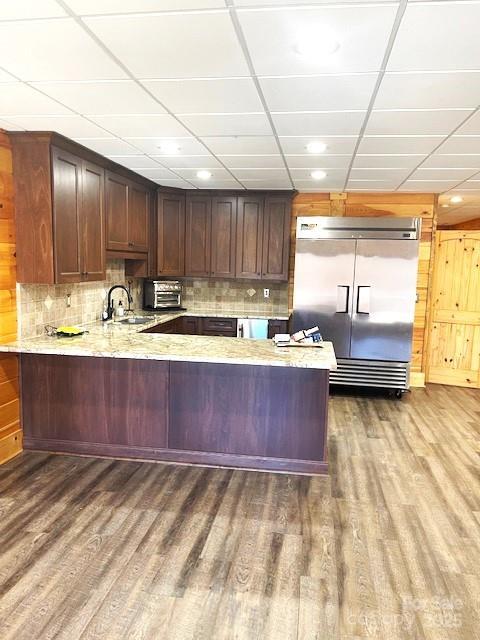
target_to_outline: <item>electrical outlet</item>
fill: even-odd
[[[69,308],[71,307],[71,295],[72,294],[68,293],[66,295],[66,307]]]
[[[270,289],[268,288],[264,288],[264,298],[269,298],[270,294]]]

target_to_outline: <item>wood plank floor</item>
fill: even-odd
[[[480,391],[431,385],[425,390],[416,390],[399,402],[385,398],[335,393],[330,406],[330,476],[325,478],[125,462],[27,452],[0,468],[0,640],[76,639],[191,640],[213,639],[310,640],[398,639],[473,640],[480,637]]]

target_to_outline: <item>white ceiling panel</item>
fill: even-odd
[[[49,82],[33,83],[31,84],[68,107],[84,115],[147,114],[160,114],[166,111],[137,84],[129,79],[124,81],[84,82]]]
[[[392,181],[386,180],[349,180],[347,186],[347,191],[387,191],[387,192],[395,190],[398,185],[399,184]]]
[[[458,183],[471,177],[476,171],[476,169],[472,169],[450,168],[446,169],[438,168],[426,168],[420,167],[409,179],[420,180],[451,180]]]
[[[1,96],[0,101],[0,116],[12,115],[54,115],[71,114],[70,110],[51,99],[43,94],[20,82],[2,84],[0,87]]]
[[[465,124],[460,127],[456,133],[459,135],[480,135],[480,112],[477,111]]]
[[[455,135],[446,140],[439,149],[438,152],[442,154],[480,154],[480,136],[457,136]]]
[[[256,72],[260,75],[292,75],[365,71],[377,71],[380,67],[395,16],[395,6],[377,6],[301,7],[285,9],[258,11],[242,11],[238,14],[247,42]],[[325,33],[339,47],[332,55],[314,56],[302,55],[298,53],[298,46],[310,40],[314,41]]]
[[[382,155],[397,154],[428,154],[443,140],[443,136],[381,136],[365,136],[362,140],[359,146],[359,153],[364,154],[378,154]]]
[[[361,111],[357,112],[351,111],[347,112],[298,113],[292,113],[272,114],[273,119],[277,132],[280,136],[293,135],[312,136],[355,135],[359,133],[361,127],[365,117],[365,112]]]
[[[365,110],[368,106],[377,76],[376,74],[357,74],[327,75],[312,77],[305,77],[261,78],[260,83],[270,111],[312,111]]]
[[[0,129],[3,129],[7,131],[11,131],[22,130],[22,127],[20,127],[8,121],[0,119]]]
[[[107,79],[125,78],[125,74],[121,69],[83,29],[72,19],[55,19],[53,20],[28,20],[16,22],[0,22],[0,58],[2,66],[9,72],[23,80],[32,81]]]
[[[221,163],[214,156],[210,155],[186,156],[181,154],[173,156],[162,156],[157,158],[166,166],[173,169],[184,169],[188,168],[207,169],[217,168],[221,167]]]
[[[353,166],[356,168],[368,168],[372,169],[379,168],[395,168],[399,169],[406,168],[412,168],[418,165],[424,157],[424,154],[412,155],[389,155],[363,154],[357,154]]]
[[[435,70],[480,69],[480,48],[478,44],[478,24],[480,24],[480,2],[427,2],[425,3],[409,3],[398,32],[388,65],[388,70]]]
[[[291,190],[292,188],[290,181],[286,180],[272,180],[250,179],[242,180],[242,184],[249,190]]]
[[[157,12],[163,11],[204,9],[215,8],[225,8],[224,0],[135,0],[133,3],[132,0],[66,0],[66,2],[73,11],[79,15],[96,15],[128,13]]]
[[[180,13],[174,14],[119,17],[92,18],[86,19],[86,23],[107,46],[137,77],[146,79],[196,77],[248,76],[248,68],[237,39],[228,12]],[[141,37],[131,37],[138,33]]]
[[[202,139],[210,150],[217,155],[227,154],[242,155],[273,154],[278,153],[278,148],[274,136],[260,136],[256,137],[240,136],[234,136],[230,137],[227,136],[223,137],[203,137]]]
[[[157,168],[136,169],[136,172],[141,175],[152,180],[157,180],[168,179],[172,180],[177,179],[176,175],[167,169],[157,166]]]
[[[13,1],[5,0],[0,3],[0,20],[17,20],[41,18],[50,18],[66,16],[66,13],[55,0],[17,0]]]
[[[386,73],[382,81],[375,103],[375,109],[425,109],[476,108],[480,103],[480,71],[465,72],[435,73],[431,72],[413,73]]]
[[[199,189],[242,189],[242,185],[235,180],[232,179],[228,180],[224,179],[203,181],[196,179],[192,179],[191,182],[193,185]]]
[[[13,82],[16,80],[13,76],[2,69],[0,67],[0,82]]]
[[[419,111],[411,110],[403,111],[373,111],[370,116],[366,130],[366,134],[379,135],[447,135],[471,114],[472,110],[423,110]]]
[[[453,155],[435,154],[427,158],[422,164],[422,168],[453,168],[480,169],[480,152],[479,154],[463,155]]]
[[[397,185],[407,177],[411,170],[407,168],[403,169],[393,168],[377,168],[373,169],[365,168],[352,168],[350,175],[350,180],[371,180],[388,181]]]
[[[422,193],[428,192],[435,193],[440,193],[452,188],[457,184],[455,180],[448,181],[448,180],[431,181],[425,180],[426,181],[418,180],[408,180],[402,185],[398,187],[398,191],[410,191]]]
[[[193,131],[195,135],[203,137],[210,136],[241,136],[270,135],[272,132],[271,126],[265,113],[248,114],[242,113],[236,114],[181,115],[180,118],[183,123]]]
[[[249,168],[251,169],[243,168],[231,170],[235,177],[243,182],[244,179],[254,179],[261,180],[265,182],[278,180],[289,181],[288,175],[286,169]]]
[[[461,184],[456,190],[462,195],[466,192],[472,200],[478,196],[480,196],[480,179],[470,179]],[[463,200],[468,201],[469,197],[468,199],[465,195]],[[473,193],[467,193],[469,192],[475,192]]]
[[[197,178],[197,169],[188,169],[180,168],[175,171],[179,176],[193,182],[193,181],[202,183],[203,184],[206,182],[210,183],[215,181],[224,180],[233,180],[232,176],[227,170],[223,168],[209,169],[211,173],[211,179],[203,181]],[[203,169],[208,167],[199,167]]]
[[[158,184],[163,186],[179,188],[184,189],[193,189],[192,185],[188,182],[184,181],[180,179],[173,179],[171,180],[163,179],[161,180],[153,180]]]
[[[304,179],[294,178],[294,186],[298,191],[305,192],[320,192],[339,191],[343,191],[344,183],[344,179],[327,179],[320,181],[316,181],[312,179]]]
[[[220,155],[218,156],[225,166],[236,169],[241,168],[284,168],[284,163],[282,157],[277,154],[271,154],[267,155]]]
[[[324,155],[302,154],[290,154],[285,156],[287,164],[290,168],[309,169],[344,169],[348,168],[351,158],[351,154],[339,155]]]
[[[125,156],[130,154],[134,155],[138,155],[138,150],[126,142],[117,138],[108,139],[86,138],[77,138],[76,141],[86,147],[106,156],[119,155]]]
[[[120,137],[167,137],[188,136],[189,132],[170,115],[149,115],[89,116],[93,121]]]
[[[50,131],[54,131],[70,138],[113,138],[113,136],[91,122],[80,116],[19,116],[9,118],[13,123],[25,130]]]
[[[327,146],[325,153],[316,157],[324,157],[328,155],[340,155],[353,153],[357,139],[356,136],[323,136],[318,135],[314,136],[280,136],[280,143],[285,154],[305,154],[308,142],[324,142]]]
[[[143,81],[143,85],[151,92],[174,113],[224,113],[253,112],[263,111],[263,107],[252,78],[231,78],[223,79],[161,80]]]
[[[299,181],[310,181],[316,183],[319,191],[323,190],[325,184],[333,184],[331,183],[339,184],[345,181],[347,173],[347,169],[325,169],[327,174],[325,178],[321,180],[313,180],[310,174],[312,170],[308,169],[300,169],[294,168],[289,171],[295,184]]]
[[[112,155],[108,157],[113,161],[126,167],[134,170],[138,169],[155,168],[159,167],[159,163],[153,159],[145,155],[124,156],[118,155]]]
[[[133,136],[126,139],[133,145],[148,155],[162,157],[171,153],[162,153],[162,144],[169,144],[176,143],[179,147],[179,156],[200,155],[204,155],[208,153],[203,144],[193,137],[164,138],[158,137],[135,137]]]

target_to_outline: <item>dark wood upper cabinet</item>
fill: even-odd
[[[129,251],[128,238],[128,202],[129,198],[128,193],[128,180],[107,170],[105,179],[106,203],[106,217],[107,249],[112,250],[125,251]]]
[[[212,198],[207,195],[193,195],[187,196],[186,203],[185,259],[185,276],[200,277],[209,276],[211,272],[211,224]]]
[[[238,198],[238,216],[236,246],[236,278],[261,279],[262,261],[263,227],[264,200],[263,196],[247,195]]]
[[[263,219],[263,240],[262,263],[262,278],[270,280],[287,281],[288,277],[290,235],[291,201],[283,196],[267,196],[265,199]]]
[[[218,278],[235,278],[235,264],[236,258],[235,254],[236,240],[237,208],[237,197],[233,196],[215,197],[212,200],[211,225],[211,276]]]
[[[84,160],[83,166],[82,177],[83,186],[82,191],[82,227],[83,259],[83,279],[90,281],[103,280],[106,272],[104,208],[104,169]]]
[[[156,275],[173,276],[181,276],[185,275],[185,195],[159,192],[158,196],[157,219],[157,264]]]
[[[128,211],[128,244],[129,250],[137,252],[148,252],[151,206],[151,191],[140,185],[130,182],[129,188]]]

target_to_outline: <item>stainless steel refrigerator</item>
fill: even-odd
[[[420,230],[420,218],[384,217],[372,218],[350,217],[299,217],[297,221],[294,290],[293,331],[318,325],[324,340],[333,341],[339,368],[331,374],[331,383],[337,383],[390,388],[399,394],[409,386],[409,364],[411,359]]]

